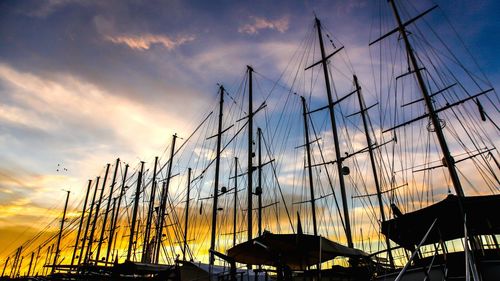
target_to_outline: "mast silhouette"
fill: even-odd
[[[382,191],[381,189],[373,151],[373,144],[368,130],[369,126],[368,122],[367,111],[361,91],[361,87],[360,86],[356,75],[353,75],[354,82],[358,98],[360,109],[360,113],[362,118],[364,131],[368,149],[369,156],[376,189],[377,199],[379,204],[379,208],[382,222],[386,221],[384,206],[382,199]],[[387,252],[389,259],[390,267],[394,269],[394,263],[389,237],[385,236],[385,240],[387,248]]]
[[[187,191],[186,198],[185,216],[184,235],[183,255],[183,260],[186,261],[187,237],[188,239],[188,225],[189,211],[190,191],[191,177],[191,173],[192,169],[188,167]]]
[[[456,194],[461,198],[465,196],[455,165],[455,161],[451,155],[447,142],[445,138],[437,112],[435,111],[433,103],[421,73],[421,68],[419,68],[418,63],[407,34],[405,26],[402,21],[396,6],[393,0],[389,0],[392,9],[398,25],[399,33],[404,42],[406,50],[410,63],[411,71],[414,73],[422,95],[431,121],[443,155],[443,160],[446,167],[447,168],[455,190]]]
[[[96,206],[92,228],[90,235],[87,251],[86,258],[90,259],[92,255],[92,246],[95,232],[97,224],[97,222],[100,206],[102,201],[105,188],[108,174],[110,166],[109,162],[106,166],[106,170],[101,190],[99,199]],[[97,257],[96,260],[98,259]]]
[[[115,240],[113,240],[114,234],[119,217],[119,212],[121,204],[122,198],[125,194],[127,186],[125,184],[129,166],[130,165],[126,164],[125,167],[122,177],[121,189],[120,194],[118,198],[118,202],[116,207],[115,214],[113,219],[112,226],[110,232],[110,244],[108,244],[108,248],[106,256],[106,262],[108,262],[109,256],[113,251],[113,249],[115,244]]]
[[[319,19],[315,18],[318,33],[320,49],[321,53],[321,63],[322,65],[325,83],[328,100],[328,106],[331,124],[332,124],[332,131],[334,140],[336,161],[335,164],[337,169],[342,199],[345,227],[346,236],[349,248],[353,248],[353,242],[351,228],[350,224],[349,211],[347,201],[346,189],[344,180],[343,176],[342,165],[343,159],[340,152],[340,148],[338,135],[336,122],[334,110],[334,105],[329,77],[327,64],[328,58],[326,57],[321,29],[321,24]]]
[[[30,276],[31,271],[33,262],[34,254],[35,254],[34,251],[31,253],[31,256],[28,270],[26,276]]]
[[[115,167],[110,188],[106,210],[104,216],[101,232],[98,246],[96,254],[96,263],[100,261],[100,257],[101,248],[103,241],[106,228],[107,221],[110,207],[111,205],[112,196],[116,182],[116,178],[119,164],[121,159],[117,158],[116,160]],[[110,243],[110,241],[107,242]]]
[[[10,256],[8,257],[7,258],[2,271],[1,277],[4,277],[5,272],[10,258]]]
[[[237,183],[238,173],[238,159],[239,158],[235,157],[235,163],[234,182],[234,192],[235,192],[234,196],[233,217],[233,247],[236,246],[236,236],[237,228],[236,230],[237,220],[237,199],[238,187]]]
[[[138,175],[135,195],[133,212],[132,217],[132,225],[131,225],[129,241],[126,261],[130,261],[132,250],[133,244],[137,242],[135,241],[134,243],[134,237],[136,225],[137,216],[138,210],[139,200],[141,189],[142,179],[145,161],[141,161],[141,166],[140,171]]]
[[[173,136],[168,169],[167,173],[167,177],[162,189],[162,195],[159,212],[159,221],[158,225],[157,238],[155,254],[155,258],[154,262],[159,263],[160,251],[162,242],[163,228],[165,213],[166,206],[168,198],[168,193],[170,182],[173,163],[173,159],[175,151],[175,147],[177,136],[175,133]]]
[[[252,176],[253,172],[253,155],[254,157],[253,148],[253,89],[252,80],[253,68],[247,65],[249,86],[248,115],[249,120],[248,123],[248,131],[247,168],[247,225],[247,239],[249,242],[252,238],[252,224],[253,202],[253,180]]]
[[[151,225],[154,208],[154,204],[156,192],[156,176],[157,170],[158,156],[156,156],[155,159],[153,171],[153,175],[151,185],[151,190],[147,218],[145,228],[145,234],[143,246],[143,252],[141,260],[143,262],[150,262],[150,252],[151,248],[150,237]]]
[[[307,111],[305,98],[302,95],[301,98],[303,111],[305,135],[305,142],[307,157],[307,163],[308,173],[311,201],[311,209],[312,213],[313,225],[314,236],[318,236],[317,227],[316,215],[315,200],[312,169],[311,152],[310,142],[309,137],[309,127],[307,119]]]
[[[62,218],[61,223],[60,229],[57,242],[56,245],[56,249],[55,253],[52,267],[51,272],[51,274],[54,274],[57,263],[57,260],[59,256],[60,248],[60,243],[62,238],[62,234],[64,226],[64,223],[66,215],[67,208],[70,192],[71,191],[67,191],[66,190],[67,194],[65,202],[65,205]]]
[[[258,236],[262,235],[262,182],[262,155],[261,151],[262,139],[262,132],[260,127],[257,128],[258,142],[258,185],[256,188],[255,192],[257,196],[258,200]]]
[[[87,218],[87,222],[84,233],[82,244],[82,246],[79,257],[78,264],[80,264],[82,260],[85,246],[85,242],[87,241],[87,236],[89,228],[91,223],[93,211],[98,190],[99,180],[100,182],[100,178],[101,177],[97,176],[94,190],[93,197],[91,202],[91,206],[88,217]],[[84,262],[85,263],[87,263],[87,258],[88,252],[87,250],[85,255]]]
[[[214,264],[214,258],[215,244],[217,221],[218,200],[219,184],[220,162],[221,145],[222,137],[222,128],[223,114],[224,92],[224,88],[221,84],[220,89],[219,114],[218,122],[217,143],[216,153],[215,170],[214,188],[213,201],[212,215],[211,236],[211,241],[209,253],[210,253],[210,257],[209,264],[212,265]]]
[[[91,188],[92,181],[90,180],[88,180],[88,185],[86,195],[84,200],[82,213],[80,221],[76,239],[74,248],[71,260],[71,266],[75,265],[74,264],[74,261],[76,254],[80,238],[82,228],[84,220],[85,213],[88,199]]]

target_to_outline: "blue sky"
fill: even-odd
[[[377,18],[378,1],[215,1],[98,1],[68,0],[8,1],[0,2],[0,186],[0,229],[28,224],[38,216],[27,214],[62,208],[63,189],[71,189],[74,194],[81,194],[87,179],[100,172],[106,163],[118,157],[134,163],[143,160],[150,161],[158,153],[164,150],[174,132],[187,135],[206,112],[207,104],[213,105],[219,82],[233,86],[240,80],[248,64],[267,76],[277,78],[302,39],[312,26],[314,13],[323,21],[323,25],[346,47],[356,71],[364,78],[368,70],[368,43],[376,37],[370,33]],[[439,1],[441,15],[443,11],[462,37],[484,72],[497,89],[500,85],[500,61],[497,54],[500,47],[500,2],[493,0],[472,1]],[[424,9],[433,5],[425,1],[419,8]],[[432,17],[431,22],[442,23]],[[57,169],[63,165],[68,171]]]

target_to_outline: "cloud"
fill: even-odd
[[[253,19],[253,23],[246,24],[238,28],[238,32],[242,33],[253,34],[258,34],[260,30],[267,29],[275,30],[282,33],[288,30],[289,26],[289,17],[283,17],[279,19],[275,20],[269,20],[264,18],[252,16],[251,19]]]
[[[143,51],[148,50],[155,44],[162,45],[165,49],[171,50],[179,46],[191,41],[195,40],[195,35],[183,35],[172,38],[168,36],[164,35],[145,34],[143,35],[128,35],[110,36],[106,36],[106,39],[116,44],[122,44],[127,46],[132,49],[137,50]]]

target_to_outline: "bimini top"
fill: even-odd
[[[308,266],[314,265],[320,262],[324,262],[333,259],[338,256],[353,257],[367,257],[368,255],[360,250],[347,247],[323,237],[304,234],[273,234],[269,232],[265,232],[261,236],[240,244],[228,250],[227,254],[239,263],[257,265],[268,265],[272,266],[285,265],[294,270],[304,269]]]
[[[435,227],[428,237],[424,244],[428,244],[460,238],[464,238],[464,226],[459,205],[458,197],[455,195],[448,195],[445,199],[437,203],[422,209],[408,213],[394,219],[382,223],[382,233],[398,244],[409,249],[420,242],[435,219],[437,219]],[[500,234],[500,195],[488,195],[484,196],[463,197],[462,202],[467,220],[467,229],[469,234],[474,235]]]

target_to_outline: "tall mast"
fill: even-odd
[[[192,169],[188,168],[187,188],[186,202],[185,211],[185,218],[184,233],[184,237],[183,256],[183,260],[186,261],[187,237],[188,239],[188,225],[189,211],[190,191],[191,177],[191,173]]]
[[[402,21],[396,6],[393,0],[389,0],[398,25],[399,32],[405,44],[406,51],[412,67],[426,106],[430,118],[442,152],[443,154],[443,161],[448,170],[450,176],[457,196],[464,197],[465,195],[460,182],[458,174],[455,167],[455,163],[450,151],[444,135],[438,115],[434,108],[431,97],[430,96],[421,73],[421,69],[418,67],[418,63],[407,35],[405,27]]]
[[[132,251],[132,247],[134,243],[134,234],[136,226],[137,214],[138,210],[139,200],[141,189],[142,180],[144,165],[145,161],[141,161],[141,166],[140,171],[138,175],[135,195],[133,212],[131,229],[130,230],[130,234],[128,248],[126,261],[130,261]]]
[[[56,246],[56,249],[54,257],[53,265],[51,270],[51,274],[53,274],[55,272],[55,268],[57,264],[57,260],[59,256],[60,246],[61,239],[64,226],[64,223],[66,215],[67,208],[70,192],[71,191],[67,191],[66,202],[65,200],[65,205],[62,218],[61,223],[60,229]]]
[[[351,248],[353,248],[353,243],[347,201],[346,189],[342,169],[342,165],[343,159],[340,152],[340,148],[337,129],[334,111],[334,104],[333,100],[328,72],[327,61],[323,41],[321,29],[321,25],[320,21],[317,17],[315,20],[316,22],[318,33],[320,48],[322,60],[321,63],[323,67],[324,78],[325,82],[328,100],[328,105],[335,147],[336,164],[338,175],[341,192],[345,225],[345,229],[348,245]]]
[[[262,233],[262,157],[261,148],[262,132],[260,127],[259,126],[257,130],[258,138],[258,186],[255,193],[257,194],[258,198],[258,235],[260,236]]]
[[[53,244],[48,247],[46,256],[45,261],[45,265],[43,266],[42,273],[44,275],[46,275],[47,267],[48,269],[47,265],[49,265],[49,264],[51,257],[51,252],[54,245],[55,244]],[[11,275],[12,273],[12,268],[11,270]]]
[[[161,204],[159,212],[159,225],[157,235],[156,253],[155,262],[159,263],[160,252],[162,241],[163,228],[165,213],[168,197],[168,193],[170,182],[172,170],[174,153],[175,153],[175,147],[177,136],[175,133],[173,136],[172,145],[170,153],[169,165],[168,168],[166,181],[164,185],[163,191],[163,195],[161,199]]]
[[[22,250],[23,247],[21,245],[18,249],[18,253],[17,251],[15,259],[14,261],[13,268],[11,271],[13,270],[13,272],[12,274],[11,272],[12,277],[16,277],[16,272],[19,264],[19,260],[21,256]],[[53,244],[52,246],[51,250],[53,248]],[[50,261],[50,258],[49,259]],[[47,263],[48,265],[48,262]]]
[[[31,271],[33,262],[34,254],[36,253],[32,252],[31,255],[29,266],[26,276],[30,276]]]
[[[104,216],[103,224],[102,227],[98,246],[96,254],[96,263],[99,262],[100,258],[100,254],[102,243],[103,241],[106,228],[107,221],[110,207],[115,184],[116,184],[116,178],[120,160],[118,157],[116,160],[115,167],[110,188],[106,210]],[[108,240],[108,244],[112,242]]]
[[[142,262],[150,262],[149,258],[151,253],[150,252],[150,233],[151,227],[150,227],[152,219],[154,208],[154,204],[156,192],[156,178],[158,158],[156,155],[154,165],[152,182],[151,185],[151,191],[150,196],[148,213],[146,223],[145,236],[143,246],[143,252],[142,259],[141,257]]]
[[[163,221],[162,217],[163,212],[162,211],[164,205],[164,201],[166,186],[166,182],[164,181],[163,180],[160,195],[160,205],[158,209],[157,210],[156,233],[155,239],[156,237],[155,245],[153,253],[153,263],[158,263],[159,259],[159,255],[162,231]]]
[[[89,179],[88,184],[86,195],[84,200],[82,213],[78,230],[74,248],[71,260],[71,267],[74,263],[74,261],[79,243],[80,237],[81,232],[84,220],[85,212],[89,194],[91,189],[91,185],[92,181],[90,180]]]
[[[224,92],[224,88],[221,84],[220,89],[219,114],[218,124],[217,141],[216,155],[215,170],[214,191],[213,198],[213,204],[211,232],[210,257],[210,265],[214,265],[214,256],[213,252],[215,249],[215,244],[217,221],[217,217],[219,184],[220,162],[221,145],[222,137],[222,128],[223,114]]]
[[[37,274],[37,270],[36,270],[39,258],[40,257],[41,245],[39,245],[38,248],[37,253],[35,258],[35,262],[33,268],[33,272],[36,276]]]
[[[124,196],[127,187],[125,186],[126,182],[129,165],[127,163],[125,166],[124,172],[122,176],[122,181],[120,194],[118,198],[118,202],[113,220],[112,227],[110,233],[110,241],[112,241],[112,243],[108,245],[108,248],[106,256],[106,262],[108,261],[110,253],[114,252],[113,251],[113,247],[115,243],[112,238],[116,229],[116,227],[119,217],[119,212],[121,204],[122,198]]]
[[[380,184],[376,167],[375,159],[373,151],[373,144],[369,132],[369,127],[367,118],[366,109],[361,91],[361,87],[359,85],[358,80],[356,75],[353,76],[357,94],[360,108],[360,113],[362,117],[363,124],[370,160],[373,175],[374,179],[381,218],[383,224],[386,220],[382,198],[382,194]],[[389,236],[385,236],[385,240],[387,247],[387,251],[391,268],[394,268],[394,262],[392,254],[390,241],[388,237]]]
[[[108,264],[109,254],[113,244],[114,240],[114,226],[113,221],[114,223],[114,218],[116,215],[116,207],[118,198],[116,196],[114,199],[113,197],[113,202],[111,214],[111,222],[109,232],[108,243],[107,252],[106,250],[105,264]]]
[[[307,115],[306,100],[302,95],[301,97],[303,112],[304,121],[305,135],[305,141],[307,157],[307,163],[309,179],[309,183],[311,200],[311,208],[312,212],[313,226],[314,236],[317,236],[317,226],[316,215],[315,200],[313,180],[312,167],[311,154],[311,150],[309,136],[309,128],[307,119]]]
[[[98,217],[99,211],[103,196],[109,170],[110,164],[108,163],[106,167],[106,170],[101,190],[99,199],[96,206],[93,223],[92,228],[90,234],[87,251],[86,258],[89,259],[92,255],[92,246]],[[98,260],[98,258],[95,259]]]
[[[88,231],[90,226],[91,221],[97,192],[98,192],[98,187],[100,178],[99,175],[96,179],[95,187],[92,200],[91,202],[91,206],[88,217],[87,218],[87,222],[84,233],[82,241],[82,246],[80,252],[80,254],[78,260],[78,264],[80,264],[82,260]],[[85,257],[84,262],[86,262],[86,258]]]
[[[22,264],[24,257],[25,256],[22,256],[19,263],[17,270],[17,273],[15,274],[16,278],[19,277]]]
[[[22,246],[21,245],[18,249],[17,247],[16,255],[15,253],[13,264],[12,264],[9,276],[12,278],[16,277],[15,276],[15,272],[17,268],[17,265],[20,254],[22,250]],[[49,251],[50,253],[50,249],[49,247]],[[46,262],[47,264],[49,263],[47,262]]]
[[[238,173],[238,159],[239,158],[235,157],[235,163],[234,182],[234,189],[235,195],[234,194],[233,218],[233,247],[236,246],[236,237],[237,213],[237,198],[238,187],[237,183]]]
[[[253,88],[252,81],[253,67],[247,66],[248,71],[249,89],[248,114],[249,121],[248,122],[248,146],[247,155],[248,153],[247,162],[247,182],[248,186],[247,191],[247,232],[248,236],[247,240],[250,241],[252,238],[252,221],[253,205],[252,201],[253,193],[253,181],[252,177],[253,169],[253,155],[254,157],[253,148]]]
[[[5,271],[9,261],[10,257],[11,256],[7,257],[6,261],[3,268],[2,273],[0,277],[4,277]]]

